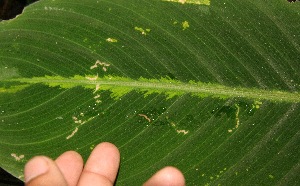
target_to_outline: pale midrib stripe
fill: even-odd
[[[129,79],[123,80],[116,80],[102,79],[98,80],[70,79],[66,78],[62,79],[32,78],[23,78],[14,81],[30,83],[39,83],[61,85],[59,86],[67,85],[82,86],[84,87],[88,85],[99,85],[100,89],[106,86],[110,88],[103,88],[114,91],[114,88],[118,88],[122,87],[128,89],[139,90],[160,93],[172,93],[176,94],[189,93],[197,95],[201,97],[208,97],[208,96],[224,98],[233,97],[239,97],[257,100],[265,100],[285,102],[293,102],[297,103],[300,102],[300,94],[297,92],[292,92],[273,90],[266,90],[254,88],[231,87],[220,85],[215,84],[197,83],[184,83],[171,80],[167,83],[165,79],[160,82],[151,82],[152,80],[133,80]]]

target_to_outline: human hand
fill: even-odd
[[[83,168],[83,159],[76,151],[69,151],[62,154],[54,161],[47,157],[39,156],[32,158],[25,166],[24,174],[25,176],[25,185],[28,186],[80,186],[111,186],[114,184],[119,167],[120,159],[120,153],[116,146],[108,142],[104,142],[95,147]],[[165,167],[153,175],[149,180],[145,182],[144,186],[148,186],[157,185],[161,186],[165,185],[174,186],[181,186],[185,185],[185,180],[183,174],[177,169],[173,167]]]

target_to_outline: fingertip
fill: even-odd
[[[98,144],[93,150],[86,163],[82,173],[79,180],[78,185],[112,185],[115,181],[117,174],[119,166],[120,160],[120,154],[118,148],[114,145],[108,142],[105,142]]]
[[[25,183],[26,186],[43,186],[58,185],[62,186],[67,185],[67,183],[64,178],[61,172],[54,161],[47,157],[43,156],[36,156],[27,162],[24,169]]]
[[[55,161],[57,165],[62,173],[69,186],[73,186],[77,185],[79,178],[83,168],[83,160],[80,154],[74,151],[67,151],[58,157]]]
[[[65,152],[56,159],[55,162],[59,162],[65,160],[72,160],[72,163],[81,164],[83,165],[83,159],[81,155],[75,151],[68,151],[66,152]]]
[[[171,166],[168,166],[160,170],[151,177],[144,185],[145,186],[153,186],[157,185],[164,186],[184,186],[185,184],[185,180],[184,176],[181,172],[181,171],[176,168]]]
[[[103,142],[99,144],[93,149],[99,148],[103,149],[102,148],[108,149],[114,154],[120,156],[120,153],[118,148],[113,144],[109,142]]]
[[[27,183],[39,176],[40,176],[47,173],[49,171],[49,167],[48,158],[44,156],[36,156],[28,161],[25,166],[24,171],[25,183]]]
[[[185,180],[184,176],[180,170],[174,167],[170,166],[169,166],[167,167],[166,167],[161,170],[163,175],[164,173],[165,175],[165,180],[170,183],[172,183],[169,185],[184,186],[185,184]]]
[[[111,161],[115,162],[113,163],[119,165],[120,161],[120,153],[118,148],[113,144],[109,142],[103,142],[99,144],[94,148],[94,149],[91,155],[96,154],[96,155],[101,154],[104,152],[106,154],[110,156]]]

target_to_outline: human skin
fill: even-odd
[[[25,178],[25,186],[48,186],[52,185],[63,186],[84,186],[89,185],[98,186],[113,186],[118,172],[120,161],[120,154],[118,148],[114,145],[107,142],[103,142],[96,146],[92,152],[85,165],[83,165],[83,160],[81,155],[74,151],[68,151],[59,156],[55,161],[45,156],[37,156],[31,159],[25,166],[24,172]],[[185,186],[185,180],[183,175],[176,167],[165,167],[156,173],[148,180],[144,184],[144,186]]]

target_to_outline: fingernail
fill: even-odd
[[[46,173],[49,169],[48,163],[46,159],[42,157],[36,157],[31,160],[26,164],[24,173],[25,179],[25,183],[27,183],[37,177],[41,175]]]

